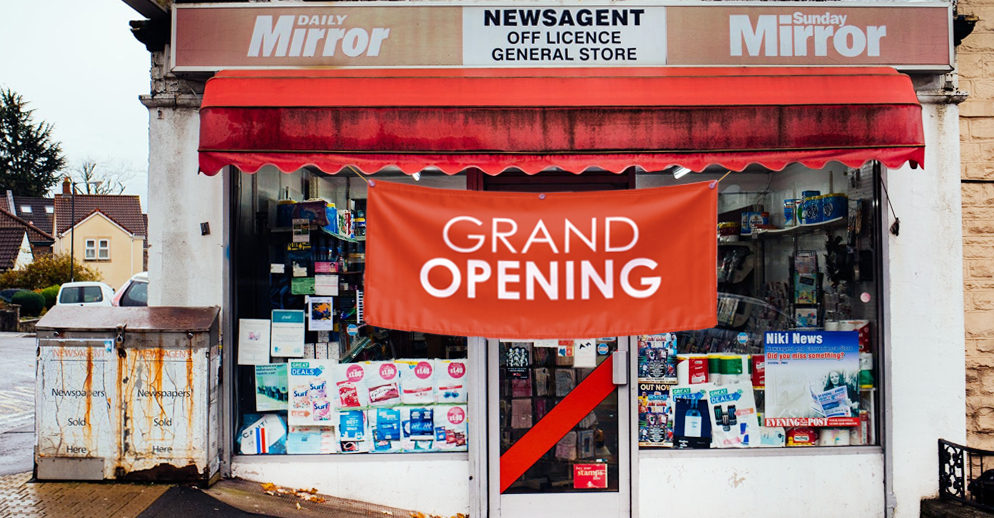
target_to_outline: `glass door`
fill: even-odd
[[[627,357],[628,337],[583,340],[488,341],[488,435],[490,515],[509,518],[524,517],[630,516],[630,458],[629,389],[625,383],[629,368]],[[614,361],[621,363],[620,374],[614,374]]]

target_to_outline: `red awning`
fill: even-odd
[[[617,172],[636,165],[651,171],[679,165],[698,171],[713,163],[735,171],[754,163],[778,170],[795,161],[816,169],[833,160],[854,167],[875,159],[890,167],[924,164],[924,139],[920,106],[910,78],[890,68],[742,68],[491,69],[256,70],[220,72],[208,82],[201,107],[200,170],[211,176],[228,164],[250,173],[269,163],[288,173],[310,164],[332,174],[349,165],[370,173],[392,165],[412,174],[432,165],[452,174],[473,166],[493,175],[513,166],[531,174],[553,166],[577,173],[594,166]]]

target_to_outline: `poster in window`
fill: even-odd
[[[256,365],[255,370],[256,394],[256,412],[287,410],[288,405],[288,390],[287,363]]]
[[[852,331],[786,331],[788,332],[765,332],[764,343],[766,387],[765,426],[797,427],[802,426],[824,427],[859,426],[860,397],[857,387],[859,372],[858,332]]]
[[[671,385],[639,382],[638,387],[638,401],[639,445],[645,447],[667,447],[672,446],[673,439],[672,402],[670,395],[670,389]]]
[[[307,297],[308,330],[313,331],[325,330],[327,331],[334,330],[334,297]]]

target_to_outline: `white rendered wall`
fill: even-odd
[[[891,401],[888,450],[893,460],[893,485],[896,518],[917,518],[920,513],[920,499],[937,496],[937,438],[966,443],[962,235],[958,108],[953,104],[922,104],[926,140],[925,168],[916,170],[907,167],[887,172],[886,183],[895,212],[901,221],[900,236],[886,235],[890,261],[884,265],[889,278],[885,283],[889,337],[885,360],[886,394]]]
[[[768,450],[757,450],[748,452],[672,452],[664,455],[644,454],[639,458],[638,483],[638,517],[643,518],[667,518],[677,516],[736,518],[854,517],[871,518],[884,516],[884,472],[883,455],[879,451],[854,454],[829,454],[789,455]]]
[[[208,177],[198,173],[199,113],[194,107],[156,107],[149,107],[150,117],[149,135],[150,139],[148,189],[149,291],[149,306],[221,306],[223,297],[224,235],[225,230],[223,222],[224,190],[221,176]],[[210,225],[210,234],[202,237],[200,227],[203,221]]]
[[[239,457],[232,462],[232,476],[254,481],[268,482],[285,487],[318,489],[319,493],[420,512],[426,515],[454,516],[458,513],[469,514],[469,461],[465,458],[453,459],[454,454],[434,454],[344,455],[309,457],[307,462],[302,456],[289,456],[262,458]]]

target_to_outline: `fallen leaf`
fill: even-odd
[[[263,491],[268,495],[273,496],[277,495],[272,491]]]
[[[315,488],[310,488],[312,489],[304,490],[312,494],[317,494],[318,492],[319,491]]]
[[[392,512],[388,511],[382,511],[382,513],[388,515],[392,516],[393,514]]]
[[[296,503],[296,507],[298,510],[302,509],[302,508],[299,503],[299,502]]]
[[[272,491],[278,487],[274,484],[270,483],[264,483],[260,484],[263,490],[268,491]]]

